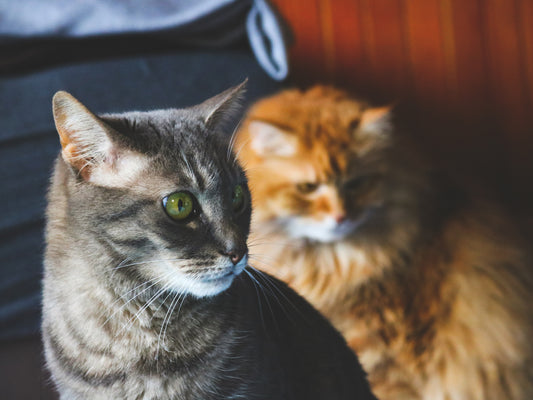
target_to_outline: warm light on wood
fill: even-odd
[[[297,1],[271,0],[293,30],[294,42],[290,52],[293,82],[304,84],[316,82],[329,82],[386,100],[406,100],[423,112],[427,111],[457,120],[478,128],[444,134],[426,132],[437,145],[453,149],[460,141],[463,154],[484,152],[485,166],[499,170],[500,176],[511,181],[517,195],[531,190],[523,187],[525,182],[533,182],[533,60],[533,0],[315,0]]]

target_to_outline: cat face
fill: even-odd
[[[236,276],[242,272],[247,262],[247,239],[251,214],[250,198],[244,174],[228,148],[229,137],[221,132],[221,119],[234,104],[242,90],[242,84],[198,106],[183,110],[165,110],[122,114],[97,117],[70,95],[60,91],[54,98],[54,114],[63,149],[62,161],[68,169],[69,215],[77,231],[105,245],[114,259],[114,267],[99,272],[108,279],[117,279],[121,274],[142,282],[148,281],[162,289],[201,297],[215,295],[228,288]]]
[[[343,239],[357,231],[384,203],[385,181],[383,177],[383,163],[375,157],[375,150],[386,144],[388,135],[387,108],[371,108],[364,103],[351,100],[344,93],[328,88],[316,87],[308,92],[287,91],[258,103],[250,112],[238,136],[239,157],[247,169],[252,185],[255,209],[258,219],[275,223],[293,238],[303,238],[323,242],[331,242]]]

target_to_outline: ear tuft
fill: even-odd
[[[101,186],[127,188],[147,167],[145,155],[120,145],[117,141],[113,142],[119,133],[90,111],[80,102],[71,95],[65,92],[57,92],[53,99],[53,111],[55,122],[61,141],[63,159],[74,168],[85,181]]]
[[[62,155],[65,161],[71,165],[81,173],[84,178],[87,178],[93,166],[104,161],[111,152],[112,144],[106,132],[109,129],[106,124],[90,111],[80,102],[67,92],[61,91],[55,94],[53,98],[53,112],[56,128],[59,134],[62,148]]]
[[[245,92],[248,79],[246,78],[242,83],[223,92],[205,101],[201,104],[199,106],[204,116],[204,122],[209,128],[213,128],[232,119],[241,108],[241,103]]]
[[[250,138],[250,147],[258,155],[266,157],[270,156],[279,157],[291,157],[297,152],[297,140],[293,135],[270,123],[262,121],[255,120],[248,123],[248,131]]]
[[[361,121],[359,126],[360,130],[366,133],[371,134],[378,134],[376,135],[387,134],[391,130],[391,126],[392,106],[384,106],[382,107],[376,107],[367,109],[362,113]]]

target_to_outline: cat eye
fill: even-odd
[[[184,221],[188,218],[192,216],[196,213],[195,202],[193,195],[187,192],[176,192],[171,194],[163,199],[163,205],[167,214],[173,219],[177,221]]]
[[[242,185],[239,184],[234,187],[232,195],[232,207],[234,212],[239,212],[244,208],[245,202],[245,195],[244,190]]]
[[[306,194],[314,192],[318,187],[319,186],[318,183],[308,182],[304,182],[302,183],[298,183],[296,186],[297,190],[302,193]]]
[[[360,120],[353,120],[351,121],[350,122],[348,128],[350,131],[354,131],[355,130],[359,127],[360,123]]]
[[[363,176],[351,179],[344,183],[344,188],[347,190],[355,191],[359,191],[364,190],[370,187],[375,181],[376,176],[372,176],[368,175],[369,176]]]

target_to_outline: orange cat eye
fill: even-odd
[[[313,192],[317,189],[319,185],[318,183],[308,182],[304,182],[302,183],[298,183],[296,186],[297,190],[302,193],[307,194]]]

